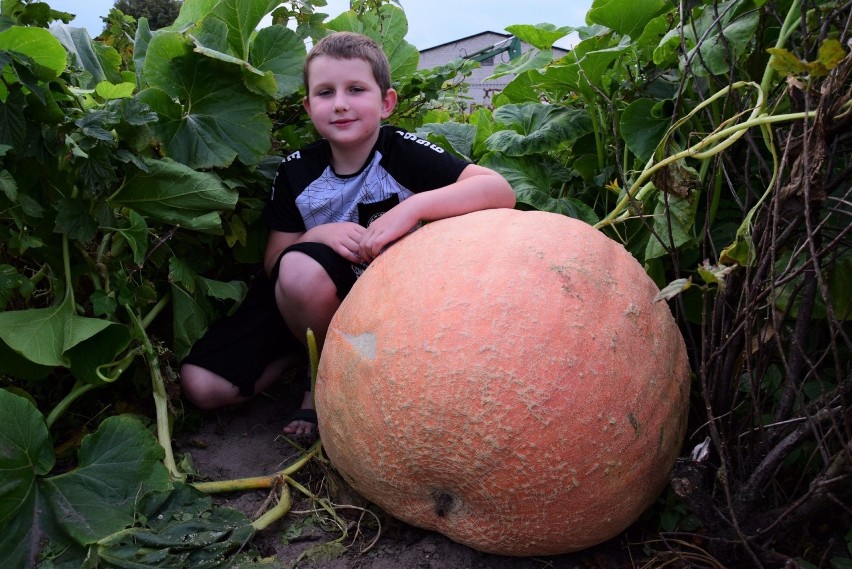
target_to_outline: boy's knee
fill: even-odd
[[[279,272],[277,276],[277,287],[282,295],[286,298],[304,300],[318,300],[327,297],[336,297],[337,291],[336,286],[327,272],[319,263],[312,258],[300,252],[292,252],[286,254],[282,257]]]
[[[212,377],[212,372],[194,365],[181,365],[179,377],[181,392],[186,399],[201,410],[211,410],[231,402],[225,400],[232,398],[232,394],[224,393],[219,381]],[[231,386],[234,392],[238,394],[236,386]]]

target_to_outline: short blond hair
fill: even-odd
[[[323,38],[310,50],[303,67],[303,79],[306,90],[308,86],[309,73],[308,69],[311,62],[318,57],[325,56],[341,59],[360,59],[366,61],[371,67],[374,78],[381,89],[383,96],[391,87],[391,79],[390,64],[382,48],[372,39],[362,34],[343,31],[345,32],[335,32]]]

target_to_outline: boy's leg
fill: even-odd
[[[199,408],[210,409],[242,402],[269,387],[287,367],[305,359],[303,348],[290,333],[278,312],[274,296],[274,282],[264,275],[259,275],[251,284],[246,297],[234,313],[214,323],[193,346],[181,365],[180,381],[183,395]]]
[[[192,364],[183,364],[180,369],[180,378],[182,391],[186,398],[196,406],[204,410],[212,410],[223,406],[237,404],[249,400],[252,396],[242,394],[240,388],[230,381],[208,369]],[[258,380],[254,384],[255,393],[263,392],[275,382],[287,368],[299,362],[300,358],[294,354],[273,361],[266,367]]]
[[[294,336],[306,345],[306,335],[308,328],[314,333],[318,351],[321,352],[330,321],[358,276],[351,263],[339,256],[326,246],[316,243],[300,243],[287,249],[279,261],[275,291],[275,299],[282,316]],[[298,435],[314,433],[315,423],[303,420],[295,420],[284,428],[284,433]],[[313,399],[310,391],[306,391],[300,409],[313,409]]]

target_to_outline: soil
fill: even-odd
[[[271,567],[291,567],[329,569],[477,569],[618,568],[635,566],[627,547],[630,540],[626,534],[584,551],[557,556],[517,558],[483,553],[453,541],[437,533],[423,530],[395,520],[354,494],[331,468],[317,461],[312,461],[294,476],[295,480],[336,504],[351,505],[337,510],[349,525],[345,548],[332,543],[343,534],[328,522],[329,516],[317,514],[312,501],[295,490],[291,492],[293,503],[290,513],[263,531],[258,532],[250,545],[262,558],[275,560]],[[227,480],[272,474],[281,470],[298,458],[301,453],[281,433],[299,398],[286,387],[278,386],[243,405],[201,415],[200,427],[191,431],[179,428],[175,443],[176,452],[189,454],[197,474],[195,480]],[[268,506],[273,494],[267,489],[213,495],[215,503],[239,510],[253,519]],[[376,515],[362,513],[364,506]]]

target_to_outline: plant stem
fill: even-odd
[[[296,473],[321,451],[321,441],[317,441],[296,461],[286,468],[272,475],[221,481],[205,482],[193,483],[192,486],[201,491],[209,494],[214,493],[270,488],[283,476],[289,476]]]
[[[83,383],[78,381],[72,389],[51,411],[45,419],[46,424],[49,430],[58,419],[77,398],[99,386],[88,383]]]
[[[159,359],[146,333],[141,321],[129,305],[124,305],[136,329],[137,334],[143,345],[143,351],[150,371],[157,422],[157,433],[158,439],[165,452],[164,464],[169,471],[173,479],[184,480],[186,475],[177,468],[174,458],[171,441],[171,433],[168,414],[168,402],[163,378],[160,370]]]
[[[169,303],[171,298],[171,293],[166,293],[148,313],[142,320],[141,324],[145,330],[151,323],[162,311]]]
[[[251,524],[257,532],[265,529],[270,525],[285,515],[290,511],[292,503],[291,496],[288,484],[281,482],[281,494],[278,503],[272,508],[256,519]]]
[[[779,49],[782,48],[799,22],[801,9],[801,0],[793,0],[781,28],[775,47]],[[760,85],[761,91],[765,93],[768,92],[774,71],[771,65],[767,63]],[[770,63],[775,56],[771,55],[769,62]]]

